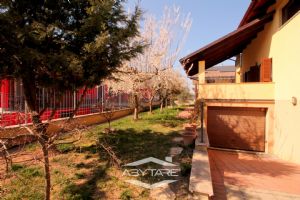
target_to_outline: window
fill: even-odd
[[[284,24],[286,22],[297,13],[300,9],[300,1],[298,0],[290,0],[287,4],[287,5],[283,7],[282,12],[282,24]]]

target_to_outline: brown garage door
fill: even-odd
[[[207,131],[209,139],[210,146],[215,147],[224,148],[245,150],[258,151],[264,151],[265,145],[265,122],[266,110],[262,108],[251,108],[229,107],[208,107],[207,126]]]

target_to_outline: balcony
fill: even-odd
[[[261,100],[263,101],[274,100],[274,83],[272,82],[248,82],[246,83],[215,83],[203,84],[199,84],[198,93],[198,98],[202,99],[221,100]]]

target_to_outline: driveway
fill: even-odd
[[[265,155],[260,155],[248,153],[243,153],[226,151],[209,149],[208,151],[214,194],[214,200],[233,199],[239,199],[256,200],[261,199],[266,200],[270,199],[271,200],[300,199],[300,165],[293,164],[282,160],[269,157]]]

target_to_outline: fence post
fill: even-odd
[[[76,107],[76,91],[74,91],[73,94],[73,108],[75,111]],[[74,118],[76,114],[77,113],[74,113]]]
[[[25,115],[25,125],[27,125],[28,121],[27,112],[28,114],[28,108],[26,100],[24,101],[25,103],[25,111],[24,109]]]
[[[118,93],[119,99],[119,111],[121,108],[121,93],[120,92]]]
[[[102,98],[102,107],[101,105],[102,109],[102,113],[104,110],[104,86],[102,84],[101,88],[102,86],[102,91],[101,89],[102,92],[102,96],[101,94]]]
[[[99,99],[99,87],[97,84],[96,89],[96,104],[98,107]]]
[[[4,98],[3,100],[4,96],[3,92],[0,93],[1,99],[1,118],[3,115],[3,106]]]
[[[43,103],[43,108],[42,109],[46,108],[45,107],[45,89],[43,87],[42,92],[42,103],[43,101],[42,105]]]

